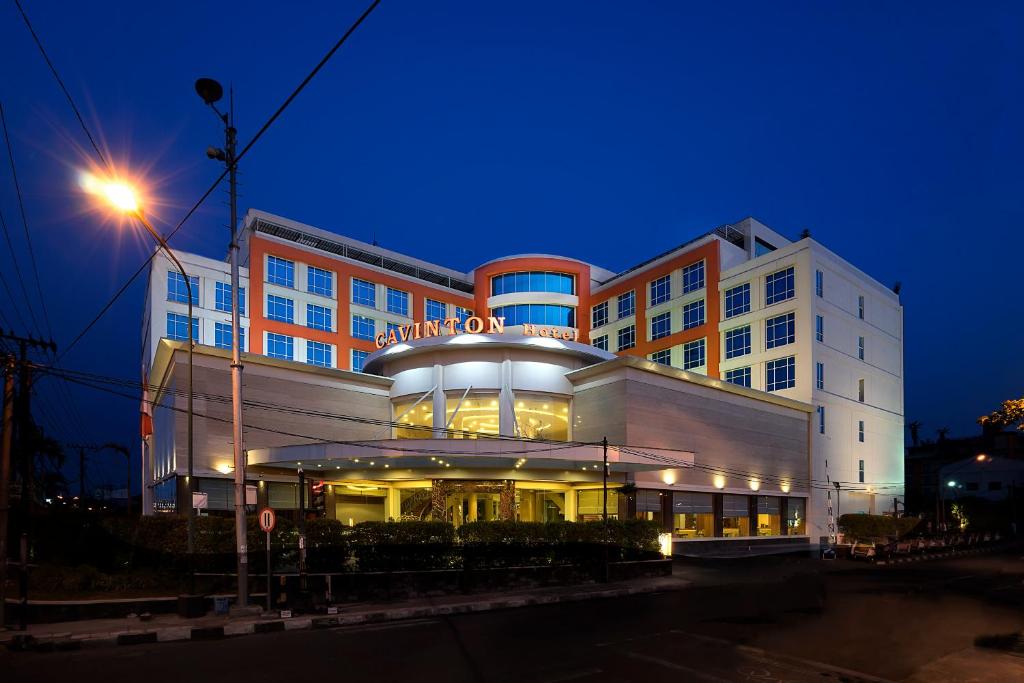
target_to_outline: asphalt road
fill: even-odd
[[[322,680],[357,681],[656,681],[856,681],[848,670],[899,681],[936,659],[970,646],[976,636],[1024,630],[1024,562],[1018,553],[882,568],[779,559],[679,566],[679,572],[693,577],[695,588],[679,592],[358,627],[261,635],[214,642],[185,642],[62,653],[0,653],[0,681],[126,681],[163,682]]]

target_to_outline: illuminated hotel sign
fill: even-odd
[[[489,317],[485,319],[478,316],[469,316],[461,326],[458,318],[450,318],[421,322],[397,326],[387,333],[376,334],[375,342],[378,349],[401,342],[439,336],[446,331],[449,335],[464,334],[504,334],[504,317]],[[578,341],[579,329],[544,326],[526,323],[522,326],[524,335],[560,339],[567,341]]]

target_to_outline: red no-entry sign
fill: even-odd
[[[276,522],[276,515],[273,509],[269,508],[265,508],[259,512],[259,521],[260,527],[263,532],[269,533],[274,529]]]

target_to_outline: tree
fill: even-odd
[[[1001,404],[1000,408],[986,416],[982,416],[977,419],[978,423],[984,427],[991,427],[1000,428],[1012,426],[1019,430],[1024,430],[1024,398],[1006,400]]]
[[[923,423],[917,420],[915,420],[907,424],[911,437],[912,445],[916,447],[920,445],[920,440],[919,431],[923,424]]]

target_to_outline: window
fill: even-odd
[[[765,305],[770,305],[787,300],[795,296],[795,275],[793,266],[768,275],[765,281]]]
[[[660,526],[663,522],[663,518],[662,501],[665,495],[661,492],[656,490],[640,490],[636,492],[636,508],[635,512],[636,518],[655,522]]]
[[[789,313],[784,315],[766,319],[765,342],[766,349],[771,349],[795,342],[795,313]]]
[[[861,361],[865,359],[865,338],[861,335],[858,339],[858,357]]]
[[[776,250],[776,247],[765,241],[759,237],[755,237],[754,246],[755,257],[761,256]]]
[[[329,344],[309,340],[306,342],[307,356],[306,360],[307,364],[323,367],[332,367],[332,346]]]
[[[862,378],[858,380],[858,400],[863,403],[865,400],[865,380]]]
[[[376,287],[374,283],[356,278],[352,278],[352,303],[372,308],[376,308]]]
[[[491,309],[494,317],[504,318],[505,324],[510,326],[526,324],[549,325],[567,327],[575,327],[575,307],[553,304],[512,304]]]
[[[824,364],[821,362],[816,362],[816,388],[820,390],[824,390]]]
[[[608,335],[600,335],[602,336],[595,337],[592,342],[593,346],[599,349],[606,351],[608,350]]]
[[[369,354],[364,351],[353,349],[351,352],[351,370],[355,372],[363,372],[364,363]]]
[[[189,337],[188,320],[188,316],[167,312],[167,338],[172,340],[183,341],[188,341]],[[199,343],[199,323],[198,318],[192,318],[192,338],[194,342]]]
[[[705,321],[705,303],[703,299],[686,305],[683,307],[683,329],[686,330],[703,325]]]
[[[858,317],[863,320],[865,317],[865,297],[861,295],[858,298]]]
[[[473,315],[472,311],[464,307],[456,306],[454,310],[454,317],[458,322],[457,327],[461,329],[464,325],[466,320]]]
[[[635,291],[630,291],[619,295],[617,300],[618,304],[618,318],[621,319],[634,315],[635,311]]]
[[[705,278],[704,261],[699,262],[686,267],[682,269],[683,292],[684,294],[701,289],[705,286]]]
[[[756,532],[758,536],[777,536],[781,535],[781,511],[780,498],[773,496],[757,496],[757,530]]]
[[[186,286],[185,280],[179,272],[173,271],[168,271],[167,300],[173,302],[188,303],[188,289]],[[192,303],[196,307],[199,303],[199,278],[196,276],[189,276],[189,281],[191,285]]]
[[[666,275],[650,282],[650,305],[654,306],[669,300],[670,298],[670,287],[671,275]]]
[[[786,535],[804,535],[806,530],[805,523],[805,518],[806,500],[802,498],[797,498],[791,497],[787,499],[786,530]]]
[[[815,285],[816,295],[819,297],[823,297],[823,272],[820,270],[816,270],[815,277]]]
[[[385,332],[388,337],[393,331],[396,335],[396,338],[400,338],[400,329],[403,326],[397,323],[387,322]]]
[[[862,420],[858,420],[858,440],[861,444],[865,442],[865,422]]]
[[[333,272],[312,266],[308,266],[307,273],[307,288],[310,293],[317,294],[327,297],[333,297]]]
[[[683,369],[687,370],[699,368],[705,365],[705,340],[701,339],[689,342],[683,345]]]
[[[294,273],[295,265],[293,261],[273,256],[267,256],[267,267],[266,282],[279,285],[290,288],[294,288]]]
[[[285,359],[290,360],[294,359],[294,337],[283,335],[267,332],[267,343],[266,354],[268,357]]]
[[[618,330],[618,350],[621,351],[631,348],[635,345],[635,325],[630,325]]]
[[[215,346],[218,348],[230,349],[232,346],[232,340],[233,336],[231,323],[216,322],[215,325]],[[245,328],[240,326],[239,345],[240,352],[245,350]]]
[[[217,282],[215,286],[215,307],[217,311],[231,312],[231,298],[232,289],[230,283]],[[239,309],[240,315],[245,315],[246,308],[245,303],[245,287],[239,287]]]
[[[294,323],[294,302],[290,299],[269,294],[267,296],[267,316],[268,320],[290,323]]]
[[[329,331],[333,331],[332,308],[311,304],[307,304],[306,317],[306,323],[309,328]]]
[[[592,308],[592,327],[595,328],[602,326],[608,323],[609,310],[608,309],[608,302],[606,301],[597,305]]]
[[[751,369],[749,366],[725,371],[724,376],[725,381],[730,383],[749,388],[751,387]]]
[[[725,358],[728,359],[746,355],[751,353],[751,329],[749,325],[725,331]]]
[[[816,340],[819,342],[824,342],[824,323],[823,316],[819,315],[816,315]]]
[[[409,316],[409,293],[388,287],[386,291],[386,309],[388,312],[404,316]]]
[[[372,340],[375,335],[375,323],[374,319],[359,315],[352,315],[352,337],[359,339]]]
[[[655,316],[651,320],[651,339],[655,340],[669,335],[671,331],[671,312],[666,312]]]
[[[825,434],[825,406],[818,406],[817,410],[819,425],[819,434]]]
[[[447,318],[447,305],[443,302],[433,300],[429,298],[425,300],[425,320],[429,321],[433,320],[442,321]]]
[[[664,349],[651,354],[650,360],[656,363],[671,366],[671,349]]]
[[[750,536],[750,508],[747,496],[723,494],[722,529],[724,537]]]
[[[673,514],[673,534],[684,538],[707,537],[714,537],[714,525],[713,494],[706,493],[672,492]]]
[[[569,399],[565,398],[536,394],[521,393],[517,392],[514,397],[513,414],[517,436],[532,439],[542,439],[558,441],[568,440],[569,426]],[[463,420],[460,427],[463,430],[496,435],[499,411],[493,399],[464,403],[457,416]],[[461,398],[462,393],[449,397],[448,407],[451,411]],[[447,411],[446,420],[451,418],[451,413]],[[494,419],[489,419],[487,415],[493,415]]]
[[[862,459],[858,461],[858,483],[865,483],[865,461]]]
[[[575,294],[575,279],[573,275],[563,273],[547,272],[514,272],[493,276],[491,280],[491,296],[520,292],[550,292],[570,295]]]
[[[772,392],[795,387],[795,357],[792,356],[771,361],[766,363],[766,391]]]
[[[750,311],[750,287],[749,282],[726,290],[725,297],[725,317],[727,318],[746,313]]]

